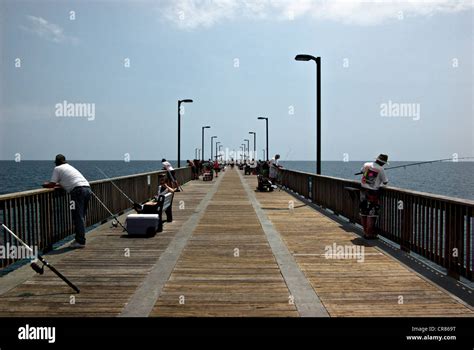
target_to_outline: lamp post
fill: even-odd
[[[316,120],[317,143],[316,152],[317,164],[316,168],[317,168],[316,172],[319,176],[321,173],[321,57],[315,57],[311,55],[304,54],[300,54],[295,57],[295,60],[300,61],[309,61],[311,60],[315,62],[317,67],[316,72],[316,98],[317,102],[316,109],[316,116],[317,122]]]
[[[195,158],[193,159],[198,159],[197,153],[198,153],[199,148],[195,148]]]
[[[253,157],[254,159],[258,158],[256,152],[256,132],[250,131],[249,130],[249,134],[253,134],[254,140],[253,139],[254,148],[254,152]]]
[[[214,138],[217,138],[217,136],[212,136],[211,139],[211,161],[213,158],[213,142]]]
[[[262,149],[263,153],[263,158],[261,159],[265,160],[265,149]]]
[[[266,159],[268,162],[269,154],[269,150],[268,143],[269,145],[268,136],[268,117],[264,117],[262,116],[257,118],[260,120],[265,120],[266,124]]]
[[[204,144],[204,130],[210,128],[210,126],[203,126],[202,129],[202,146],[201,151],[202,149],[201,156],[201,160],[204,161],[204,152],[205,154],[204,149],[205,151]]]
[[[178,142],[177,157],[178,169],[180,166],[180,144],[181,138],[180,134],[181,124],[181,104],[184,103],[191,103],[194,101],[191,99],[185,99],[183,100],[178,100]]]
[[[215,158],[217,159],[218,147],[218,145],[222,142],[216,142],[216,154]]]
[[[250,142],[249,139],[245,139],[243,140],[247,142],[247,159],[250,159],[249,154],[249,146]]]

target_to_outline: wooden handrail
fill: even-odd
[[[0,195],[0,221],[12,229],[26,242],[44,252],[52,248],[53,244],[69,236],[74,233],[70,207],[70,196],[64,190],[46,189],[32,190]],[[158,187],[158,176],[167,172],[161,170],[149,172],[93,181],[89,182],[94,192],[113,214],[119,214],[130,208],[132,204],[113,186],[112,181],[128,195],[138,202],[142,202],[152,197]],[[87,226],[103,223],[110,218],[110,213],[95,200],[91,198],[86,219]],[[182,184],[192,179],[191,168],[187,167],[175,169],[178,180]],[[4,232],[0,231],[0,244],[16,244],[9,235]],[[0,267],[4,267],[14,263],[16,259],[2,259],[0,263]]]

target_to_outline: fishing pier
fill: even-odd
[[[173,203],[173,222],[165,223],[163,231],[150,238],[128,237],[121,227],[112,226],[110,214],[94,199],[89,203],[87,244],[85,249],[71,250],[57,243],[74,234],[68,196],[63,190],[43,189],[0,196],[0,214],[2,221],[30,245],[37,247],[52,264],[80,288],[81,292],[77,294],[49,270],[39,276],[26,264],[0,276],[0,316],[111,316],[132,317],[239,316],[303,317],[398,316],[474,316],[472,288],[473,276],[473,230],[474,202],[470,201],[389,187],[383,190],[378,240],[363,240],[358,211],[358,182],[283,169],[282,188],[271,192],[256,192],[257,177],[244,175],[241,170],[228,168],[210,182],[192,180],[191,168],[180,168],[175,171],[184,191],[176,193]],[[157,188],[160,171],[111,179],[129,196],[143,202],[152,196]],[[123,223],[131,210],[129,201],[120,194],[109,179],[91,182],[91,189]],[[15,258],[1,259],[3,273],[19,263]],[[4,244],[17,244],[3,229],[0,234]]]

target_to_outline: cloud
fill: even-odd
[[[171,0],[164,3],[161,13],[164,18],[182,29],[193,29],[199,27],[210,27],[216,24],[242,18],[256,20],[262,19],[267,20],[290,20],[305,17],[322,20],[327,20],[356,25],[374,25],[397,19],[401,17],[406,18],[420,16],[430,16],[440,13],[454,13],[473,8],[474,4],[473,0],[433,0],[429,1],[421,0],[375,0],[371,1],[363,0]]]
[[[66,42],[77,43],[77,39],[71,36],[66,35],[61,27],[53,23],[49,22],[45,18],[27,15],[28,24],[25,26],[20,26],[20,28],[28,32],[33,33],[43,39],[56,43],[62,43]]]

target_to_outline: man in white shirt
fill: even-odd
[[[176,189],[176,192],[180,192],[179,185],[179,184],[176,178],[176,174],[175,171],[170,162],[168,162],[164,157],[162,160],[163,169],[167,171],[167,175],[169,183],[169,186],[170,184],[172,188]]]
[[[380,154],[377,158],[375,162],[368,162],[364,164],[361,170],[362,174],[361,183],[360,206],[361,223],[364,228],[364,237],[368,239],[373,239],[377,237],[375,230],[375,224],[379,214],[380,205],[379,202],[380,193],[379,189],[388,183],[388,181],[383,166],[388,162],[388,156],[384,154]]]
[[[273,184],[274,183],[277,181],[278,171],[281,167],[279,164],[280,155],[278,154],[276,154],[274,158],[272,158],[269,162],[269,177]]]
[[[43,187],[48,188],[56,188],[58,185],[66,190],[70,195],[73,202],[72,216],[75,229],[75,241],[68,247],[75,248],[84,248],[86,243],[85,234],[85,217],[89,201],[92,194],[89,183],[79,171],[67,163],[64,155],[60,154],[56,155],[55,163],[56,167],[54,168],[51,180],[43,184]]]

